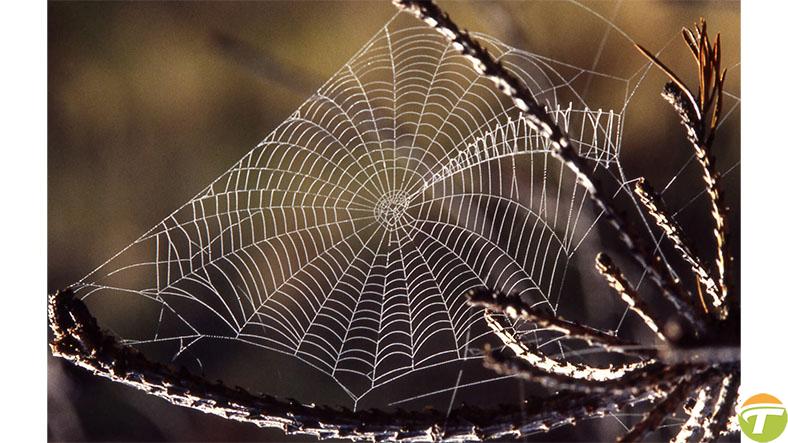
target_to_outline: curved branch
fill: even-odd
[[[556,360],[536,349],[531,348],[517,338],[497,321],[489,311],[485,311],[485,319],[488,325],[495,335],[499,337],[505,346],[514,352],[516,358],[531,365],[540,371],[563,377],[592,382],[601,382],[617,380],[634,371],[641,370],[655,361],[648,361],[625,364],[618,366],[598,367],[562,360]]]
[[[267,395],[253,394],[241,388],[231,388],[219,382],[211,382],[192,374],[188,370],[150,361],[136,349],[119,343],[115,338],[102,331],[84,303],[70,289],[49,295],[48,307],[49,325],[53,335],[50,345],[53,355],[63,358],[97,375],[159,397],[173,404],[266,428],[278,428],[286,434],[305,434],[322,438],[344,438],[356,441],[479,441],[485,439],[522,436],[534,432],[544,432],[584,419],[602,416],[653,398],[650,393],[612,395],[608,393],[590,396],[567,392],[545,399],[487,409],[465,406],[456,409],[448,415],[434,410],[415,412],[400,410],[386,412],[374,409],[358,411],[332,407],[311,405]]]
[[[549,313],[539,312],[523,301],[516,295],[506,295],[497,291],[481,290],[472,290],[467,293],[470,305],[479,306],[491,311],[504,314],[514,320],[519,319],[530,322],[541,328],[565,334],[568,338],[583,341],[592,346],[597,346],[609,352],[636,355],[644,359],[651,359],[656,356],[656,352],[648,349],[642,349],[637,343],[624,340],[608,332],[595,329],[570,321]]]

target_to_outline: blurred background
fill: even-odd
[[[75,282],[170,213],[224,171],[282,121],[382,27],[396,10],[387,2],[280,2],[50,2],[49,12],[48,290],[53,291]],[[704,15],[712,32],[723,33],[723,64],[730,67],[725,89],[732,95],[725,108],[733,111],[718,134],[718,169],[724,172],[728,201],[733,210],[734,242],[738,242],[739,130],[737,106],[739,93],[739,4],[735,2],[599,1],[580,4],[554,1],[468,2],[442,1],[443,6],[459,24],[527,51],[627,78],[646,64],[620,32],[651,49],[664,49],[663,60],[694,85],[693,69],[680,38],[679,29]],[[163,401],[97,378],[50,357],[48,361],[48,428],[51,441],[229,441],[234,440],[309,441],[169,405]],[[664,186],[684,164],[690,151],[674,114],[658,95],[666,79],[654,70],[645,77],[627,111],[623,134],[623,161],[629,177],[647,175],[656,186]],[[708,238],[702,198],[677,216],[693,237]],[[701,189],[698,181],[682,180],[664,196],[671,207],[683,207]],[[582,427],[534,439],[584,440]],[[606,90],[582,84],[589,97],[605,98]]]

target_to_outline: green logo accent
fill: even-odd
[[[785,429],[788,422],[788,414],[785,407],[779,403],[757,403],[744,406],[738,416],[739,423],[744,434],[751,439],[758,442],[769,442],[779,437]]]

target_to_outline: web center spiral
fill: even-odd
[[[388,231],[393,231],[403,224],[402,219],[409,205],[409,199],[405,192],[400,190],[394,190],[387,193],[380,197],[374,208],[374,215],[377,221]]]

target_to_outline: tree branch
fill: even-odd
[[[173,404],[266,428],[278,428],[286,434],[304,434],[322,438],[344,438],[356,441],[477,441],[487,439],[514,438],[535,432],[543,432],[587,418],[597,417],[652,398],[650,392],[635,396],[606,394],[588,396],[566,393],[544,399],[535,399],[524,404],[508,405],[485,409],[463,405],[447,415],[434,410],[415,412],[400,410],[389,412],[374,410],[351,411],[347,409],[310,405],[266,395],[253,394],[241,388],[233,388],[195,376],[187,370],[152,362],[134,348],[118,343],[116,339],[102,331],[84,303],[69,289],[49,296],[48,309],[49,325],[53,335],[50,345],[53,355],[67,360],[100,376],[159,397]]]

